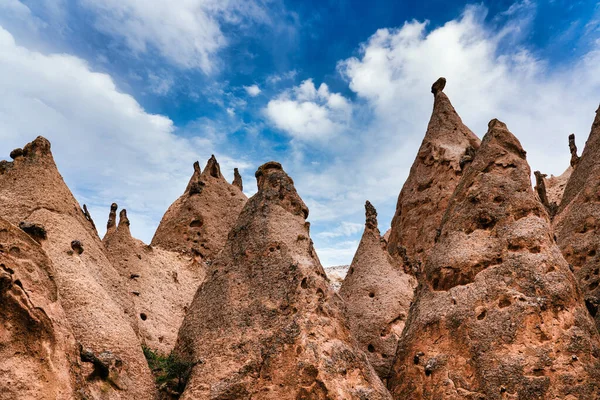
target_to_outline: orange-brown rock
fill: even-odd
[[[567,261],[571,264],[580,286],[584,294],[587,307],[590,313],[594,318],[597,326],[600,331],[600,314],[597,310],[600,306],[600,180],[600,108],[599,108],[592,126],[591,132],[580,159],[578,159],[565,189],[559,212],[554,221],[557,241]]]
[[[234,179],[232,183],[232,184],[240,189],[240,191],[243,191],[243,187],[242,178],[239,172],[238,168],[234,168]]]
[[[141,241],[132,237],[130,230],[130,223],[125,209],[120,211],[118,227],[115,223],[117,206],[114,202],[111,207],[107,233],[103,240],[109,257],[127,284],[128,292],[133,300],[139,320],[139,332],[141,340],[146,346],[163,354],[169,354],[175,345],[179,328],[194,295],[205,275],[205,266],[186,255],[146,245]]]
[[[395,214],[392,221],[388,250],[397,259],[416,268],[424,262],[428,252],[432,247],[445,209],[466,165],[470,163],[481,141],[462,122],[443,90],[446,82],[442,77],[431,87],[434,94],[434,106],[428,128],[408,177],[399,195]]]
[[[155,392],[153,380],[136,334],[137,318],[134,314],[133,300],[127,294],[120,275],[105,255],[104,248],[94,228],[65,184],[54,162],[50,149],[50,143],[41,136],[25,146],[20,154],[16,155],[13,162],[2,162],[0,168],[0,215],[13,224],[22,222],[43,228],[47,237],[40,244],[55,266],[55,276],[62,305],[77,341],[82,346],[84,353],[107,359],[101,363],[93,360],[91,356],[85,357],[92,369],[86,381],[86,390],[91,398],[151,398]],[[111,364],[110,373],[92,373],[103,364]]]
[[[198,291],[181,327],[176,350],[179,354],[196,362],[182,399],[374,399],[387,399],[389,395],[362,352],[357,349],[343,320],[341,299],[331,289],[311,242],[307,222],[308,210],[296,191],[292,181],[277,162],[268,162],[257,170],[258,192],[248,201],[229,235],[224,249],[207,272],[207,278]]]
[[[164,215],[152,240],[151,244],[167,250],[192,254],[202,259],[212,259],[224,246],[228,233],[234,225],[247,199],[238,186],[229,184],[221,174],[220,167],[213,154],[202,173],[197,161],[194,165],[194,173],[183,195],[172,204]]]
[[[473,162],[465,171],[443,218],[440,235],[426,263],[425,278],[419,285],[399,347],[389,387],[395,399],[598,399],[600,391],[600,338],[586,309],[575,279],[553,238],[548,215],[531,188],[530,170],[520,143],[500,121],[493,119]]]
[[[29,399],[66,400],[75,398],[78,385],[77,362],[79,354],[76,343],[59,300],[53,265],[39,244],[26,233],[0,218],[0,377],[0,400]]]
[[[371,364],[382,379],[387,379],[396,353],[398,340],[401,335],[413,297],[413,293],[416,286],[416,279],[407,273],[393,261],[387,250],[387,245],[381,236],[378,227],[376,209],[367,201],[365,206],[366,210],[366,220],[365,229],[358,248],[347,274],[338,292],[346,304],[346,315],[352,333],[367,356]]]

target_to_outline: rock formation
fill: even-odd
[[[195,293],[204,277],[205,266],[187,256],[146,245],[141,241],[132,237],[130,230],[130,225],[125,208],[121,210],[118,227],[115,223],[117,205],[113,202],[109,216],[108,229],[103,241],[109,257],[127,284],[128,291],[135,305],[136,313],[139,317],[139,331],[141,340],[146,346],[163,354],[169,354],[175,345],[178,330]]]
[[[434,104],[432,115],[424,138],[406,181],[399,195],[395,214],[393,218],[388,248],[389,252],[400,261],[415,268],[425,260],[427,253],[432,247],[445,209],[466,165],[470,163],[480,143],[479,139],[464,125],[447,97],[442,91],[447,80],[441,78],[433,84]]]
[[[229,235],[225,247],[207,272],[207,278],[198,291],[180,330],[176,350],[178,354],[198,363],[193,370],[182,399],[373,399],[387,399],[389,395],[362,353],[357,350],[343,321],[341,300],[332,290],[313,248],[307,222],[308,210],[294,188],[293,182],[278,163],[268,162],[257,170],[258,192],[248,201]]]
[[[596,325],[600,330],[600,314],[598,310],[600,303],[600,253],[600,215],[600,109],[599,107],[588,139],[581,157],[576,163],[573,171],[565,189],[559,212],[554,221],[557,242],[567,260],[572,266],[585,297],[585,302],[590,313],[595,319]]]
[[[380,377],[386,380],[391,368],[399,339],[403,330],[416,285],[416,280],[393,261],[387,250],[387,245],[380,235],[375,208],[367,201],[365,206],[366,212],[366,220],[365,229],[358,248],[339,293],[346,303],[346,313],[351,331]]]
[[[440,235],[426,262],[424,278],[417,291],[399,347],[389,387],[395,399],[419,398],[426,399],[457,398],[480,399],[596,399],[600,390],[600,338],[586,309],[575,279],[553,238],[548,215],[533,193],[525,152],[518,141],[499,120],[492,121],[474,160],[465,171],[443,218]]]
[[[0,399],[44,399],[51,400],[62,399],[66,400],[74,398],[77,385],[77,363],[78,353],[75,341],[60,302],[52,263],[38,243],[26,233],[0,218],[0,377]]]
[[[98,372],[99,364],[90,363],[85,389],[92,398],[151,398],[155,391],[153,381],[136,334],[137,321],[132,300],[127,294],[120,275],[105,255],[103,246],[92,224],[88,220],[64,182],[57,169],[50,150],[50,143],[41,136],[14,154],[14,162],[0,162],[0,215],[13,224],[33,224],[45,229],[47,240],[41,240],[41,245],[55,267],[55,277],[62,305],[75,337],[84,350],[97,355],[109,353],[119,367],[108,374]]]
[[[241,178],[238,186],[230,185],[221,174],[219,165],[213,154],[202,173],[197,161],[194,165],[194,173],[183,195],[172,204],[164,215],[152,240],[151,244],[167,250],[192,254],[202,259],[212,259],[223,248],[228,234],[247,200],[246,196],[241,191]]]
[[[240,191],[243,191],[243,187],[242,178],[239,172],[238,168],[234,168],[234,179],[232,183],[232,184],[240,189]]]

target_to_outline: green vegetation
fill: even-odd
[[[143,345],[143,351],[149,366],[155,376],[156,382],[159,388],[166,388],[170,391],[178,393],[182,393],[187,383],[190,374],[195,363],[182,361],[172,352],[167,356],[162,355],[155,351]]]

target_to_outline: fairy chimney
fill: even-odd
[[[597,398],[600,388],[600,338],[585,307],[574,276],[553,239],[550,221],[545,209],[535,196],[530,181],[530,170],[520,143],[499,120],[492,120],[474,161],[465,171],[450,201],[442,222],[440,236],[426,263],[425,276],[417,291],[400,344],[389,385],[393,397],[397,399],[413,398],[428,399],[451,398],[493,399],[515,398],[530,399]]]
[[[575,166],[566,186],[558,214],[554,221],[557,242],[567,261],[571,264],[585,298],[586,305],[600,331],[600,314],[597,310],[600,306],[600,183],[600,108],[599,108],[588,139],[583,152]]]
[[[358,351],[343,320],[341,299],[333,292],[313,247],[307,223],[308,209],[297,193],[292,180],[277,162],[268,162],[257,170],[258,191],[246,204],[231,232],[223,250],[207,271],[207,278],[198,291],[180,329],[176,352],[185,359],[196,362],[182,399],[208,398],[237,399],[248,398],[275,399],[349,399],[353,398],[388,399],[389,395],[362,352]]]
[[[392,221],[388,250],[398,261],[413,265],[414,269],[418,269],[425,259],[429,250],[433,247],[437,231],[449,200],[462,175],[464,169],[471,161],[481,142],[462,122],[443,90],[447,81],[441,77],[432,87],[434,98],[433,110],[426,133],[406,181],[399,195],[395,214]]]
[[[202,173],[198,163],[194,163],[194,173],[183,195],[172,204],[164,215],[150,244],[167,250],[190,254],[201,260],[209,260],[215,257],[225,243],[228,233],[233,226],[247,199],[238,187],[228,183],[222,175],[217,161],[213,154]]]
[[[387,251],[387,246],[378,229],[377,212],[368,200],[365,205],[366,213],[366,223],[362,238],[339,292],[346,305],[346,315],[352,333],[359,343],[361,349],[367,356],[371,364],[382,379],[386,379],[391,369],[398,342],[405,324],[416,284],[415,278],[396,265]]]

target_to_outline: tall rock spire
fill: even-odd
[[[183,195],[176,200],[169,208],[163,217],[152,240],[151,244],[170,251],[175,251],[190,254],[202,260],[211,259],[221,250],[227,238],[228,234],[248,198],[236,187],[228,183],[221,174],[219,165],[213,154],[202,173],[198,163],[194,163],[194,173]]]
[[[507,398],[595,398],[600,391],[600,339],[586,310],[574,277],[554,241],[548,215],[533,193],[530,180],[530,170],[520,143],[499,120],[492,120],[474,161],[466,170],[450,201],[442,222],[440,236],[428,259],[425,268],[426,275],[417,292],[398,351],[389,387],[395,399],[418,398],[426,399],[449,398],[498,399]]]
[[[119,360],[120,369],[110,376],[102,374],[100,379],[84,380],[84,391],[92,396],[152,398],[155,394],[154,383],[137,336],[137,320],[133,302],[127,292],[120,275],[108,259],[96,231],[65,184],[54,162],[48,140],[39,136],[20,151],[13,151],[14,161],[0,163],[0,214],[15,225],[22,222],[44,228],[47,238],[41,241],[42,247],[54,264],[56,281],[60,294],[61,302],[76,339],[88,355],[108,352]],[[93,373],[93,363],[84,363],[85,367],[91,368],[88,373]],[[83,357],[89,361],[91,357]]]
[[[328,398],[343,399],[363,398],[374,399],[388,399],[389,395],[362,353],[356,349],[343,321],[341,300],[331,289],[312,245],[307,224],[308,209],[297,193],[292,180],[277,162],[269,162],[260,167],[256,173],[258,192],[248,201],[229,235],[226,245],[208,271],[207,279],[199,289],[180,329],[176,351],[182,357],[201,362],[195,365],[183,396],[184,399],[201,398],[322,399]]]
[[[243,191],[243,188],[242,177],[239,172],[238,168],[234,168],[234,179],[232,183],[232,185],[236,186],[237,187],[242,191]]]
[[[368,200],[365,205],[366,217],[365,229],[358,248],[339,291],[346,304],[346,314],[351,331],[380,377],[385,380],[391,369],[399,338],[403,330],[416,285],[415,278],[404,272],[402,268],[396,265],[387,251],[386,245],[377,226],[377,212]]]
[[[449,200],[460,178],[465,167],[472,159],[481,141],[463,124],[448,98],[443,91],[446,81],[443,77],[433,84],[434,104],[433,110],[426,133],[409,175],[399,195],[390,235],[388,249],[390,253],[397,258],[417,266],[425,261],[428,251],[433,247],[436,233]]]
[[[584,294],[587,307],[590,313],[594,318],[597,326],[600,331],[600,315],[598,311],[600,303],[600,196],[600,108],[599,108],[583,153],[576,163],[573,171],[567,183],[558,214],[554,221],[557,242],[566,259],[572,266],[581,288]]]
[[[134,303],[139,329],[139,335],[146,347],[169,355],[175,344],[179,327],[198,287],[204,278],[205,266],[197,263],[190,257],[182,254],[148,246],[131,235],[126,209],[121,209],[118,226],[105,236],[103,240],[107,255],[120,274]],[[117,205],[113,203],[110,210],[109,221],[116,215]]]

